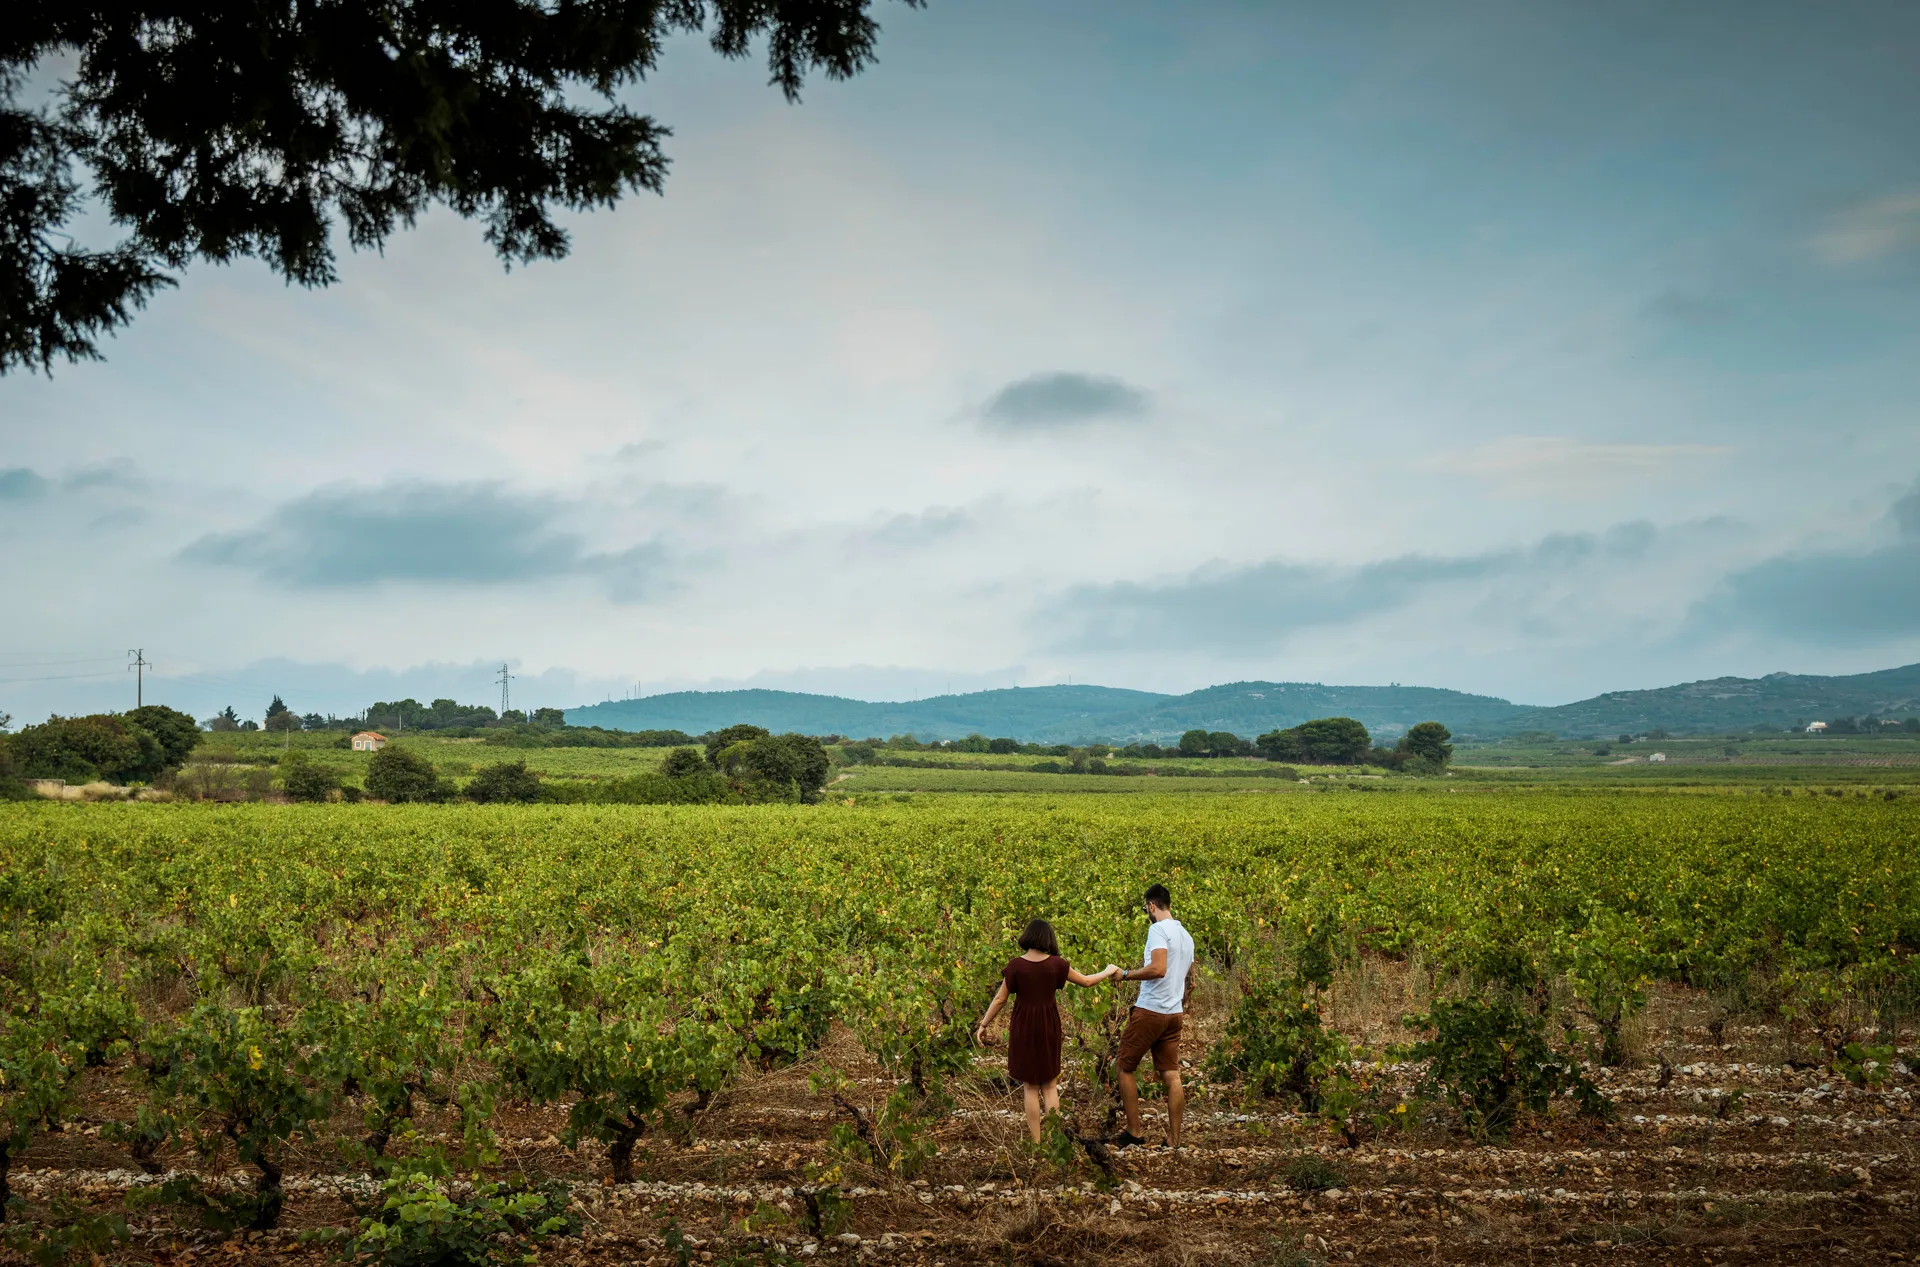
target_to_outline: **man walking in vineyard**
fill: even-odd
[[[1180,1070],[1180,1040],[1182,1019],[1192,988],[1194,944],[1189,933],[1172,914],[1169,889],[1158,882],[1147,889],[1142,900],[1150,921],[1142,968],[1117,970],[1117,979],[1142,982],[1117,1054],[1118,1079],[1128,1127],[1116,1142],[1120,1148],[1144,1144],[1138,1089],[1134,1073],[1144,1055],[1151,1051],[1154,1070],[1163,1083],[1167,1102],[1169,1147],[1179,1147],[1185,1096]]]

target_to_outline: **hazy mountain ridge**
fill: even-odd
[[[1836,678],[1778,673],[1755,679],[1724,677],[1647,690],[1611,692],[1558,707],[1517,705],[1496,697],[1422,686],[1344,686],[1315,683],[1235,682],[1176,696],[1101,686],[1058,686],[1004,689],[897,702],[873,702],[776,690],[688,691],[567,709],[568,722],[626,730],[679,729],[695,734],[743,721],[775,730],[863,737],[911,733],[921,739],[949,739],[977,733],[1035,742],[1168,741],[1188,729],[1227,730],[1247,737],[1321,716],[1350,715],[1387,738],[1424,719],[1442,721],[1460,737],[1490,738],[1526,730],[1552,731],[1565,737],[1606,737],[1661,728],[1678,733],[1743,730],[1762,725],[1780,728],[1840,716],[1909,716],[1920,714],[1920,664]]]
[[[1056,686],[997,690],[901,702],[878,703],[781,691],[680,692],[566,710],[569,723],[629,730],[674,728],[696,733],[739,722],[810,733],[884,737],[908,732],[923,740],[959,738],[973,732],[1034,742],[1169,741],[1189,729],[1226,730],[1249,736],[1325,715],[1350,715],[1389,736],[1419,721],[1437,718],[1462,731],[1533,710],[1503,700],[1429,687],[1346,687],[1307,683],[1240,682],[1175,696],[1097,686]]]
[[[1205,688],[1149,708],[1131,720],[1135,730],[1125,737],[1163,740],[1193,728],[1231,731],[1248,737],[1325,716],[1352,716],[1380,735],[1395,736],[1419,721],[1440,720],[1459,733],[1474,733],[1496,725],[1517,727],[1537,709],[1498,698],[1430,687],[1386,686],[1330,686],[1317,683],[1282,683],[1254,681]]]
[[[1524,726],[1574,736],[1638,733],[1658,727],[1674,732],[1734,730],[1763,726],[1782,728],[1843,716],[1909,717],[1920,713],[1920,664],[1854,675],[1824,676],[1777,673],[1754,679],[1724,677],[1647,690],[1611,692],[1575,703],[1531,711]]]
[[[1154,693],[1099,686],[1053,686],[1003,689],[899,702],[877,702],[763,689],[710,692],[679,692],[565,710],[569,723],[626,730],[681,729],[693,734],[744,721],[778,731],[884,737],[910,733],[922,739],[960,738],[973,732],[1029,739],[1069,732],[1076,739],[1109,732],[1151,703],[1172,698]]]

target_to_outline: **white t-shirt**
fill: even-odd
[[[1190,935],[1175,918],[1170,917],[1154,922],[1148,932],[1142,966],[1151,966],[1154,950],[1163,948],[1167,951],[1164,977],[1141,982],[1136,1003],[1139,1008],[1165,1015],[1182,1014],[1187,974],[1194,960],[1194,944]]]

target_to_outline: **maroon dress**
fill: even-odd
[[[1021,1083],[1043,1085],[1055,1080],[1061,1072],[1062,1031],[1056,995],[1068,980],[1069,966],[1065,959],[1056,955],[1037,962],[1019,956],[1007,963],[1002,975],[1009,991],[1016,999],[1010,1026],[1008,1061],[1009,1076]]]

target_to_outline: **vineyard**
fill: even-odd
[[[7,1254],[23,1262],[738,1263],[1363,1262],[1896,1260],[1920,1247],[1914,1025],[1920,1005],[1920,797],[1904,789],[1814,795],[1478,787],[1370,795],[860,796],[814,807],[0,805],[0,1187]],[[974,1047],[970,1034],[1027,919],[1050,918],[1076,967],[1139,961],[1142,887],[1163,880],[1198,948],[1185,1148],[1114,1149],[1114,1055],[1129,988],[1069,989],[1063,1111],[1032,1148],[998,1052]]]

